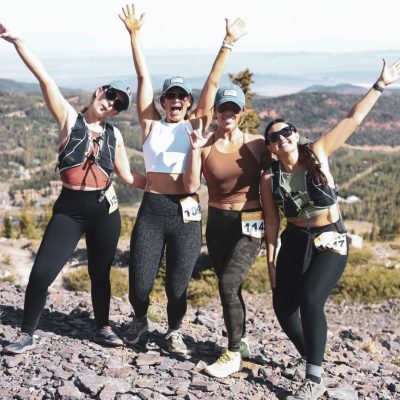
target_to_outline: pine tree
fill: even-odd
[[[16,234],[15,229],[12,224],[11,218],[8,213],[3,218],[3,223],[2,236],[4,236],[6,238],[15,238]]]
[[[25,203],[24,206],[21,212],[20,219],[20,234],[30,239],[34,239],[38,237],[38,233],[35,224],[35,220],[33,216],[32,215],[30,208]]]
[[[241,124],[241,129],[246,132],[253,134],[257,134],[260,123],[259,117],[253,108],[252,102],[254,97],[254,93],[250,89],[252,83],[254,83],[253,78],[252,80],[253,74],[249,69],[244,69],[246,70],[240,72],[236,75],[232,74],[229,74],[229,77],[232,82],[242,88],[243,91],[246,97],[246,111],[245,116]]]

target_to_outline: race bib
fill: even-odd
[[[255,211],[247,212],[243,211],[241,214],[242,233],[247,236],[255,237],[256,238],[260,238],[264,237],[264,230],[265,232],[263,215],[262,211]]]
[[[109,214],[111,214],[112,213],[118,209],[118,201],[117,196],[114,189],[113,185],[112,185],[106,190],[105,195],[105,196],[109,204]]]
[[[201,221],[201,210],[198,194],[190,196],[180,199],[182,210],[183,222],[186,223],[193,221]]]
[[[342,255],[346,255],[348,251],[347,244],[347,239],[346,241],[347,233],[340,233],[331,231],[329,232],[324,232],[317,236],[314,240],[314,244],[317,250],[321,252],[326,251],[333,251],[338,253]]]

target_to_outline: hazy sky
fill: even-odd
[[[146,20],[143,28],[142,39],[147,52],[158,50],[196,50],[204,52],[213,52],[219,47],[224,34],[224,18],[240,17],[246,21],[248,33],[237,46],[237,51],[327,51],[332,52],[395,49],[400,49],[400,25],[398,21],[400,14],[400,0],[394,0],[220,0],[141,0],[135,4],[139,12],[146,12]],[[128,35],[117,15],[125,1],[117,0],[0,0],[0,19],[14,31],[19,33],[39,55],[90,53],[126,54],[129,49]],[[10,54],[5,43],[0,43],[0,56]]]

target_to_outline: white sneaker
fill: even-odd
[[[205,372],[211,376],[219,378],[224,378],[241,370],[241,356],[240,352],[232,352],[226,349],[216,362],[212,364],[205,368]]]
[[[318,400],[324,393],[327,390],[322,381],[319,383],[314,382],[306,378],[305,380],[296,393],[292,396],[286,397],[286,400]]]

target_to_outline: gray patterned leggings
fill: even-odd
[[[229,342],[227,347],[231,351],[239,351],[240,341],[245,334],[246,329],[245,324],[246,313],[245,304],[241,292],[242,284],[248,273],[259,252],[261,244],[261,239],[246,236],[242,234],[241,223],[241,213],[237,211],[228,211],[215,208],[209,206],[206,233],[207,244],[213,267],[215,269],[219,282],[219,291],[222,305],[225,324],[227,329]]]

